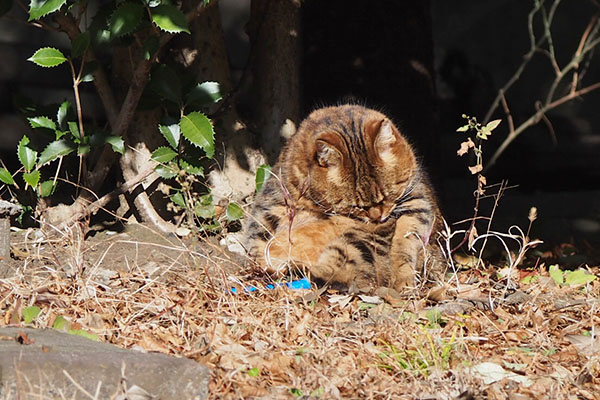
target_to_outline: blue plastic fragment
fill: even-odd
[[[306,289],[311,289],[311,284],[307,277],[302,279],[291,281],[293,282],[288,282],[273,284],[268,284],[264,287],[269,290],[273,290],[277,287],[285,286],[291,290]],[[243,289],[244,292],[249,293],[253,292],[259,289],[258,287],[254,286],[248,286]],[[239,292],[237,288],[233,287],[230,292],[235,293]]]

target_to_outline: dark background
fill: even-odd
[[[380,109],[391,116],[416,146],[437,187],[448,221],[457,221],[471,216],[475,183],[466,168],[469,160],[455,156],[464,136],[454,131],[463,124],[462,113],[482,119],[497,91],[511,76],[528,50],[527,17],[534,1],[515,0],[359,1],[328,0],[327,5],[317,0],[302,2],[302,116],[318,106],[350,100]],[[531,206],[538,207],[539,219],[534,223],[532,234],[550,243],[572,242],[583,247],[600,242],[600,90],[555,109],[547,115],[554,129],[554,137],[544,124],[535,125],[520,136],[486,175],[489,183],[507,182],[518,187],[507,190],[496,212],[493,228],[504,231],[511,223],[527,228],[527,215]],[[68,46],[68,39],[4,18],[0,18],[0,157],[14,170],[16,143],[29,130],[14,105],[16,95],[24,94],[41,103],[56,103],[73,96],[69,75],[59,69],[41,70],[26,60],[40,46]],[[564,65],[570,58],[589,19],[599,9],[594,1],[564,0],[558,8],[553,29],[553,36],[559,64]],[[540,55],[531,64],[507,96],[515,124],[535,113],[535,101],[544,97],[554,74],[547,59]],[[250,49],[244,29],[249,13],[249,0],[224,0],[220,3],[234,77],[241,75]],[[103,111],[90,86],[83,85],[83,103],[87,118],[103,121]],[[505,119],[483,150],[488,159],[507,133],[506,120],[500,109],[495,118]],[[584,85],[600,81],[600,54],[596,54],[584,78]],[[486,199],[481,213],[488,214],[494,199]]]

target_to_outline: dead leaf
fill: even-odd
[[[230,343],[232,344],[223,345],[215,348],[214,353],[221,356],[219,363],[220,367],[225,369],[234,370],[244,366],[249,366],[249,362],[246,356],[251,352],[243,346],[237,343]]]
[[[341,309],[345,308],[350,302],[351,301],[353,296],[349,295],[330,295],[328,301],[332,304],[337,304],[340,308]]]
[[[471,250],[473,249],[473,245],[478,235],[475,225],[469,230],[468,241],[468,249]]]
[[[459,150],[457,150],[457,154],[458,156],[462,156],[467,153],[469,149],[475,147],[475,145],[471,138],[468,138],[467,141],[461,143],[460,146]]]
[[[264,387],[252,385],[245,384],[240,386],[240,390],[241,392],[242,398],[251,398],[267,396],[268,392]]]
[[[580,354],[587,356],[592,356],[600,353],[600,340],[591,336],[579,335],[565,335],[566,339],[573,344]]]
[[[447,297],[446,288],[445,286],[440,286],[432,288],[431,288],[427,294],[428,299],[436,302],[440,302],[444,301]]]
[[[472,370],[475,375],[482,379],[484,383],[488,385],[506,378],[523,384],[526,386],[530,386],[533,382],[526,377],[507,370],[498,364],[490,362],[483,362],[473,367]]]
[[[154,352],[158,352],[168,354],[169,350],[164,344],[157,341],[151,333],[147,332],[143,332],[142,337],[137,343],[138,346],[147,351]]]
[[[483,170],[483,166],[480,164],[477,165],[469,167],[468,168],[471,173],[472,174],[476,174],[481,171]]]
[[[479,175],[478,179],[482,186],[483,186],[487,185],[487,180],[485,176],[481,175]]]
[[[383,299],[381,297],[377,296],[358,295],[358,296],[364,303],[373,304],[379,304],[383,303]]]
[[[458,253],[454,253],[452,256],[455,262],[459,264],[460,264],[461,267],[474,268],[478,265],[479,261],[479,258],[473,255],[465,255]]]
[[[297,335],[297,337],[303,337],[306,333],[307,326],[310,319],[311,319],[311,315],[310,313],[306,313],[302,319],[301,322],[296,325],[294,329]]]
[[[393,307],[402,307],[406,305],[406,301],[399,292],[392,288],[384,287],[379,287],[375,292],[376,295],[382,298]]]

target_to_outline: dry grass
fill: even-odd
[[[30,234],[14,247],[20,258],[14,276],[0,280],[0,324],[21,323],[22,309],[35,304],[43,310],[33,324],[39,327],[51,326],[58,315],[67,318],[74,326],[98,334],[101,340],[127,348],[135,347],[192,358],[211,366],[213,373],[210,386],[211,398],[317,398],[430,399],[507,398],[510,393],[522,395],[514,398],[595,399],[600,391],[600,351],[598,342],[600,278],[583,287],[555,286],[542,261],[529,271],[508,267],[511,277],[497,280],[494,266],[471,268],[455,264],[460,271],[455,277],[449,277],[442,301],[433,304],[420,293],[375,305],[381,299],[349,297],[334,292],[298,291],[282,288],[233,295],[229,289],[238,284],[264,286],[266,279],[239,265],[215,244],[174,242],[169,244],[146,242],[119,235],[84,241],[79,231],[63,234]],[[506,373],[502,380],[485,381],[485,361],[502,367]],[[539,276],[531,284],[522,283],[520,279],[528,275]],[[590,334],[590,341],[572,344]],[[589,270],[598,275],[598,266]]]

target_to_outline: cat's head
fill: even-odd
[[[292,137],[282,157],[282,163],[285,167],[287,179],[301,197],[317,208],[328,213],[351,216],[365,220],[376,221],[384,221],[392,214],[398,200],[410,191],[418,173],[418,166],[412,148],[391,121],[383,114],[360,106],[346,105],[319,109],[312,113],[300,126],[297,133]]]

